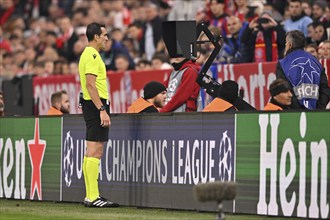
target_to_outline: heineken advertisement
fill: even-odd
[[[0,118],[0,198],[28,199],[33,200],[50,200],[59,201],[60,180],[61,136],[61,122],[62,118],[13,118]]]
[[[185,209],[199,209],[216,211],[217,203],[199,203],[193,196],[193,186],[201,182],[206,182],[218,180],[234,180],[234,157],[235,153],[234,114],[195,114],[155,115],[117,115],[112,117],[112,123],[109,140],[105,146],[103,158],[101,162],[101,172],[99,176],[100,193],[105,197],[109,197],[113,200],[123,205]],[[63,125],[63,145],[62,200],[67,201],[83,201],[85,194],[82,166],[85,145],[84,144],[85,135],[84,122],[81,117],[64,118]],[[225,203],[225,210],[232,212],[233,202]]]
[[[284,216],[296,216],[306,218],[329,219],[330,184],[329,177],[330,116],[329,112],[305,112],[301,113],[243,114],[237,114],[236,141],[236,180],[240,186],[239,195],[236,200],[236,212],[241,213],[251,213],[263,215]]]

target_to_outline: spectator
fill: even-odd
[[[325,109],[329,101],[329,90],[324,68],[314,56],[309,53],[304,51],[305,39],[304,34],[297,30],[287,32],[286,37],[285,57],[278,62],[276,70],[276,77],[286,80],[291,84],[291,92],[293,95],[291,106],[292,109]]]
[[[77,62],[79,60],[80,56],[82,53],[87,44],[84,40],[80,39],[79,40],[75,42],[73,49],[73,54],[74,52],[75,57],[77,57],[77,60],[75,61],[71,61],[73,62]]]
[[[325,27],[327,31],[327,35],[330,36],[330,3],[329,0],[325,9],[325,17],[327,22],[325,23],[324,24]]]
[[[118,28],[113,28],[110,33],[110,35],[115,42],[122,42],[123,38],[124,38],[124,34],[122,30]]]
[[[166,105],[159,112],[190,112],[197,111],[197,102],[200,86],[196,82],[196,78],[200,68],[195,62],[186,58],[173,58],[173,64],[174,69],[171,73],[169,79],[164,83],[167,88],[167,94]]]
[[[152,69],[158,70],[163,69],[173,69],[172,65],[170,65],[166,55],[162,53],[155,53],[151,61]]]
[[[2,68],[3,68],[1,72],[0,73],[2,79],[12,79],[16,74],[16,68],[13,68],[18,66],[14,64],[13,54],[11,53],[4,53],[2,56]]]
[[[139,54],[139,51],[135,49],[134,43],[134,39],[130,38],[132,37],[125,36],[122,41],[121,43],[127,48],[130,58],[131,57],[135,64],[135,59],[136,61],[139,57],[138,52]]]
[[[318,46],[315,44],[307,44],[309,45],[305,46],[305,51],[309,52],[311,54],[318,59],[319,59],[318,50]]]
[[[242,43],[241,38],[242,34],[249,24],[245,22],[242,24],[238,17],[232,16],[231,16],[227,18],[227,28],[230,35],[227,35],[224,39],[224,43],[222,48],[220,52],[220,62],[225,64],[228,63],[242,63],[246,62],[247,55],[247,50],[246,46]]]
[[[69,17],[62,17],[59,22],[60,22],[60,29],[62,34],[57,40],[57,47],[59,51],[59,54],[64,57],[69,61],[73,61],[77,60],[77,58],[73,52],[74,43],[78,40],[78,37],[74,30],[74,28]]]
[[[75,62],[71,62],[69,65],[69,70],[70,74],[76,75],[77,73],[78,75],[78,64]]]
[[[318,51],[317,49],[319,56],[319,60],[323,59],[323,55],[324,51],[322,50],[324,50],[323,45],[325,43],[321,42],[318,47]]]
[[[37,76],[44,76],[46,75],[45,68],[45,62],[43,61],[36,61],[34,65],[33,72],[34,75]]]
[[[309,0],[303,0],[301,4],[304,12],[306,16],[312,17],[312,5],[311,5]]]
[[[112,5],[109,6],[111,7],[108,16],[110,19],[113,27],[120,30],[124,31],[127,27],[132,21],[132,18],[131,13],[127,8],[125,5],[125,2],[121,0],[113,0],[108,2]]]
[[[283,57],[283,52],[285,45],[285,32],[282,26],[275,21],[269,14],[265,13],[259,18],[256,18],[251,21],[248,27],[244,31],[242,35],[242,41],[248,48],[250,56],[246,59],[250,62],[256,62],[277,61],[278,59]]]
[[[307,26],[311,23],[313,22],[311,18],[307,16],[303,13],[302,2],[302,0],[290,0],[289,3],[289,8],[290,18],[284,21],[284,28],[287,32],[293,30],[298,30],[304,33],[305,37],[308,36]]]
[[[233,104],[238,97],[238,85],[235,81],[229,80],[222,82],[222,86],[219,91],[219,95],[209,104],[203,109],[203,112],[236,112],[237,110],[235,106]]]
[[[318,21],[315,21],[308,25],[308,36],[306,39],[307,44],[314,43],[318,45],[323,41],[327,39],[328,38],[327,35],[328,35],[322,23]]]
[[[249,1],[247,0],[235,0],[235,6],[236,8],[234,12],[234,15],[239,18],[239,19],[243,24],[243,22],[252,20],[254,16],[254,8],[249,7]],[[252,15],[253,16],[251,19],[250,15]]]
[[[320,59],[330,59],[330,40],[326,40],[324,41],[319,45],[321,54],[320,55]]]
[[[3,26],[14,14],[15,16],[15,5],[14,0],[6,0],[8,1],[3,1],[1,5],[0,12],[0,26]]]
[[[13,60],[16,65],[22,70],[26,59],[25,51],[21,50],[19,50],[13,53],[14,57],[14,60]]]
[[[113,39],[109,39],[106,43],[106,47],[105,50],[100,52],[100,54],[106,66],[106,70],[117,70],[116,67],[115,61],[117,56],[121,55],[125,55],[125,59],[128,59],[129,65],[127,69],[134,69],[135,65],[133,60],[129,53],[129,52],[125,46],[120,42],[118,42]]]
[[[210,0],[209,5],[209,15],[208,22],[210,26],[218,27],[221,31],[222,36],[225,36],[228,31],[227,30],[226,19],[228,16],[228,15],[225,11],[225,1],[223,0]]]
[[[118,72],[124,72],[130,69],[129,66],[130,62],[129,64],[129,57],[128,59],[127,55],[123,54],[118,54],[115,58],[115,71]]]
[[[47,31],[46,34],[45,44],[46,48],[47,46],[56,47],[57,34],[53,31]]]
[[[144,86],[144,96],[138,99],[134,102],[132,104],[128,109],[127,113],[144,113],[159,112],[158,109],[164,107],[165,103],[166,95],[166,87],[162,84],[156,81],[151,81]]]
[[[306,44],[310,44],[315,43],[316,45],[316,42],[314,42],[315,34],[314,28],[313,26],[314,22],[313,22],[308,25],[307,26],[307,35],[305,39],[306,39]]]
[[[158,0],[158,2],[157,2],[159,6],[159,15],[162,20],[168,20],[168,16],[172,9],[171,7],[172,3],[173,2],[166,2],[166,0]]]
[[[317,22],[313,22],[314,34],[312,38],[312,41],[316,42],[318,45],[323,41],[327,39],[327,34],[323,25],[321,22],[315,21]]]
[[[263,13],[267,13],[271,15],[272,18],[276,21],[280,23],[280,22],[284,20],[284,19],[283,15],[279,13],[272,3],[266,3],[264,6],[264,8]],[[275,0],[273,1],[277,1],[279,0]],[[269,1],[271,0],[267,0]]]
[[[45,69],[44,67],[45,71],[45,75],[52,75],[54,72],[54,62],[52,61],[47,60],[49,61],[45,61]]]
[[[198,13],[202,13],[204,9],[205,5],[205,1],[203,0],[174,0],[172,6],[172,8],[167,18],[167,20],[171,21],[182,20],[196,20],[196,17]]]
[[[291,102],[292,98],[291,88],[289,83],[285,80],[280,78],[275,80],[271,83],[269,87],[269,91],[271,95],[271,99],[269,103],[264,107],[264,110],[270,111],[290,109]]]
[[[160,42],[162,38],[162,21],[159,15],[158,14],[158,9],[157,5],[152,3],[148,3],[145,7],[146,7],[146,22],[144,26],[144,34],[142,40],[143,50],[143,54],[144,54],[146,59],[151,60],[151,59],[153,55],[157,50],[158,45]]]
[[[51,106],[47,113],[47,115],[58,115],[69,114],[70,112],[70,104],[67,93],[65,90],[61,90],[63,91],[56,92],[51,95]]]
[[[22,41],[22,37],[17,36],[19,35],[13,34],[12,34],[9,39],[12,52],[16,52],[19,51],[24,50],[23,44]]]
[[[138,22],[134,22],[128,26],[127,33],[128,37],[130,37],[133,41],[134,50],[139,52],[138,54],[141,58],[143,55],[143,50],[144,52],[143,45],[143,40],[142,42],[143,36],[143,26]]]
[[[72,19],[72,24],[74,27],[78,27],[83,26],[87,23],[83,21],[85,20],[85,19],[88,15],[87,9],[82,7],[78,7],[80,8],[74,9]]]
[[[58,53],[56,49],[50,46],[47,46],[44,50],[43,55],[38,57],[39,60],[42,61],[51,61],[55,62],[56,61],[60,58]]]
[[[323,0],[316,0],[313,4],[312,9],[313,19],[314,21],[318,21],[322,23],[330,22],[328,20],[327,22],[325,10],[327,6],[327,3]]]
[[[32,65],[36,57],[36,52],[33,48],[29,48],[25,50],[25,60],[23,66],[23,72],[26,73],[31,73],[30,68],[29,70],[31,63]]]
[[[151,70],[152,68],[152,62],[146,59],[140,59],[136,64],[136,65],[135,69],[138,70]]]

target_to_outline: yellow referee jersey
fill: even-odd
[[[108,89],[106,75],[106,68],[104,63],[99,53],[95,48],[89,46],[84,49],[84,50],[80,58],[79,65],[79,71],[82,93],[83,91],[83,98],[86,100],[91,100],[90,94],[89,93],[86,87],[86,74],[92,74],[96,76],[96,87],[100,98],[109,100],[108,93]]]

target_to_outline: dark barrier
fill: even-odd
[[[2,87],[4,92],[5,110],[5,115],[11,116],[14,115],[26,116],[30,116],[34,115],[34,106],[33,89],[33,85],[32,81],[33,77],[29,75],[27,75],[20,77],[15,77],[13,80],[3,81]]]
[[[215,118],[213,114],[180,114],[178,115],[146,115],[142,117],[138,115],[121,115],[114,118],[110,132],[110,138],[105,148],[104,155],[101,165],[103,171],[100,175],[100,190],[103,195],[107,196],[124,205],[186,209],[195,209],[216,210],[216,203],[211,206],[197,203],[193,197],[192,188],[196,183],[219,180],[234,180],[234,156],[235,152],[234,143],[234,115],[219,115]],[[70,170],[63,170],[63,201],[82,201],[84,197],[84,185],[81,164],[83,159],[84,143],[84,134],[82,130],[84,123],[81,118],[64,118],[63,140],[64,144],[63,163],[62,167],[66,167]],[[226,205],[228,211],[232,211],[232,205]]]

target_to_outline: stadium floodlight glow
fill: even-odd
[[[193,188],[195,198],[200,202],[215,201],[218,203],[218,212],[216,218],[216,220],[223,220],[225,219],[223,211],[223,208],[222,201],[227,200],[232,200],[236,197],[237,193],[237,183],[228,181],[226,182],[218,181],[213,182],[201,183],[200,183]]]

